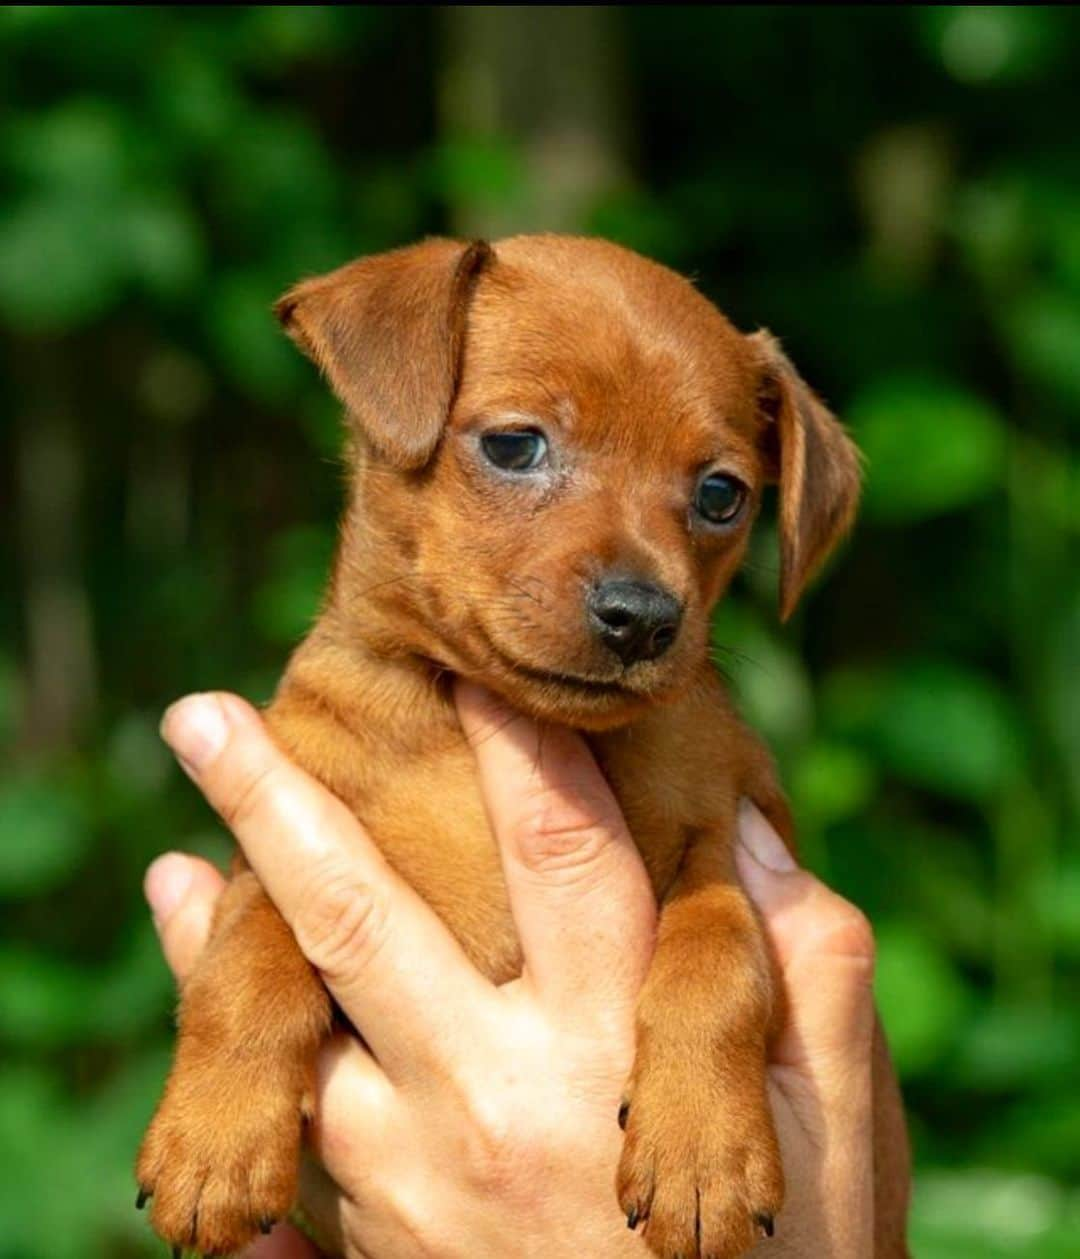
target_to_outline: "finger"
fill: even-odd
[[[156,859],[147,870],[144,880],[144,889],[167,963],[181,984],[190,972],[208,937],[215,904],[225,883],[221,874],[208,862],[179,853],[168,853]]]
[[[164,717],[162,733],[202,792],[231,828],[259,880],[292,929],[301,948],[385,1068],[392,1073],[429,1068],[432,1060],[445,1061],[454,1051],[494,990],[469,963],[446,927],[410,887],[394,873],[346,806],[285,756],[272,741],[255,710],[234,695],[210,694],[189,697],[172,706]]]
[[[874,1019],[871,989],[874,944],[866,920],[856,909],[797,866],[771,825],[749,804],[740,810],[740,839],[735,852],[742,881],[764,917],[780,961],[786,998],[784,1027],[770,1050],[770,1077],[781,1136],[798,1132],[798,1148],[805,1149],[808,1139],[821,1161],[815,1179],[817,1199],[828,1204],[832,1230],[854,1255],[872,1250],[872,1221],[864,1207],[873,1200],[873,1081],[872,1052]],[[796,1211],[800,1188],[797,1182],[791,1188],[792,1209]]]
[[[342,1032],[334,1035],[320,1050],[317,1063],[315,1107],[309,1133],[311,1149],[338,1186],[352,1199],[363,1200],[373,1171],[378,1168],[393,1139],[393,1128],[401,1122],[401,1097],[366,1047],[352,1034]]]
[[[741,805],[736,862],[743,884],[764,918],[780,964],[787,1000],[787,1022],[771,1054],[776,1063],[829,1070],[839,1080],[852,1064],[868,1062],[874,1023],[872,992],[874,949],[872,932],[864,914],[796,864],[774,830],[753,804]]]
[[[476,759],[484,802],[500,850],[510,903],[522,948],[526,978],[549,1009],[570,1011],[619,998],[634,1003],[652,953],[656,908],[649,879],[614,796],[582,736],[565,728],[535,723],[475,684],[459,682],[456,693],[459,717]]]
[[[258,1240],[243,1252],[243,1259],[321,1259],[319,1251],[311,1241],[289,1223],[285,1222],[274,1227],[269,1235]]]

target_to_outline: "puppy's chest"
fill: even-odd
[[[325,716],[317,717],[291,704],[287,693],[278,697],[269,714],[276,735],[299,761],[351,807],[390,862],[445,921],[476,965],[498,983],[520,972],[520,953],[506,894],[498,852],[481,799],[474,758],[459,731],[447,734],[445,721],[432,723],[414,722],[415,739],[380,738],[378,729],[359,721],[347,729]],[[591,743],[621,807],[660,898],[675,878],[690,830],[723,812],[717,775],[702,774],[701,756],[690,756],[680,739],[673,739],[664,727],[645,724],[613,736],[593,736]]]
[[[497,846],[489,828],[470,751],[461,746],[382,768],[377,781],[368,780],[349,802],[392,865],[440,914],[476,965],[498,983],[520,973],[520,953],[507,898]],[[671,885],[684,850],[688,826],[664,801],[653,798],[618,755],[604,764],[636,844],[642,853],[658,897]]]
[[[520,954],[495,843],[482,802],[475,761],[446,698],[428,686],[408,686],[378,670],[343,681],[346,672],[299,652],[266,714],[274,734],[298,762],[346,802],[398,872],[436,910],[480,969],[498,983],[520,972]],[[611,785],[660,899],[669,890],[692,833],[706,830],[717,845],[730,842],[740,778],[740,728],[714,675],[706,670],[681,700],[653,711],[626,728],[588,737],[596,758]]]

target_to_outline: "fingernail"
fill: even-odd
[[[222,750],[227,737],[227,727],[224,714],[218,699],[207,695],[193,695],[177,701],[164,714],[161,725],[161,736],[187,768],[196,773],[206,768]]]
[[[757,863],[775,872],[788,873],[798,868],[797,864],[788,849],[759,810],[750,801],[740,801],[738,822],[739,840],[743,847]]]
[[[144,880],[144,892],[155,921],[159,926],[167,922],[184,898],[191,886],[193,873],[190,863],[182,854],[170,853],[157,858],[147,870]]]

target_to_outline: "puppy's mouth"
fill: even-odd
[[[540,718],[559,721],[587,729],[605,729],[629,719],[646,705],[663,700],[670,687],[656,684],[659,680],[649,668],[639,676],[636,669],[614,676],[547,667],[522,658],[501,646],[482,624],[474,625],[483,641],[486,669],[482,666],[474,676],[502,694],[518,707]]]
[[[593,678],[583,675],[542,669],[532,666],[509,655],[492,644],[493,651],[504,665],[518,674],[529,678],[537,682],[555,685],[586,695],[598,697],[609,696],[631,696],[637,693],[620,681]]]

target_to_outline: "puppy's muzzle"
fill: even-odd
[[[618,656],[625,668],[643,661],[655,660],[666,652],[675,641],[682,617],[682,605],[670,592],[653,583],[621,579],[605,580],[593,588],[587,599],[587,611],[590,628],[599,641]]]

